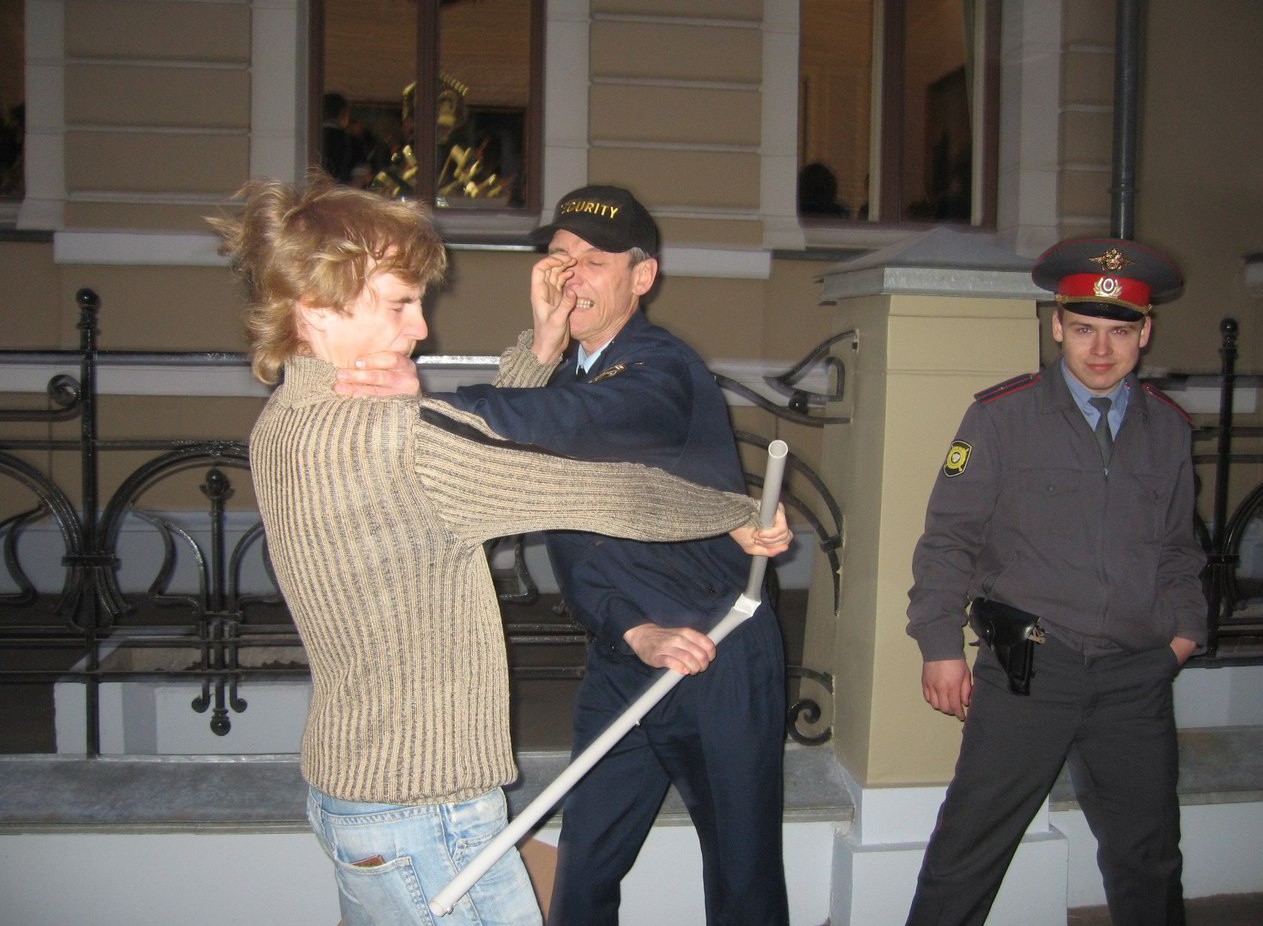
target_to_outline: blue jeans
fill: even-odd
[[[308,800],[308,818],[324,849],[334,863],[343,926],[412,926],[431,923],[454,926],[540,926],[542,919],[526,870],[515,848],[506,853],[443,918],[432,918],[427,903],[506,825],[506,800],[500,788],[464,802],[427,805],[368,804],[339,800],[312,788]]]

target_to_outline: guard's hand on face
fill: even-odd
[[[787,550],[794,534],[788,526],[783,503],[778,503],[775,518],[771,527],[764,529],[749,525],[745,525],[730,532],[730,536],[740,545],[746,554],[751,555],[774,556]]]
[[[569,319],[577,300],[575,292],[566,286],[574,275],[575,259],[564,255],[550,254],[535,264],[531,277],[531,300],[533,323],[533,340],[532,351],[541,362],[547,364],[556,362],[569,344]]]
[[[972,692],[972,678],[965,658],[954,659],[927,661],[923,664],[922,683],[924,699],[935,709],[964,721]]]
[[[710,638],[699,631],[687,627],[673,628],[646,623],[632,628],[624,634],[624,639],[642,661],[653,668],[666,668],[681,674],[690,675],[704,671],[714,659],[717,647]]]
[[[339,394],[356,397],[375,396],[420,395],[421,389],[416,364],[410,357],[390,350],[366,355],[355,360],[354,367],[337,369],[334,391]]]

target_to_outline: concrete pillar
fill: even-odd
[[[823,558],[815,566],[809,598],[805,664],[830,669],[834,678],[831,718],[834,748],[856,791],[855,823],[835,846],[832,923],[903,923],[922,854],[958,750],[961,724],[928,708],[920,692],[920,655],[905,629],[912,551],[922,529],[928,494],[961,417],[976,391],[1039,365],[1039,325],[1035,302],[1042,292],[1029,279],[1030,262],[995,244],[990,236],[938,228],[894,246],[834,267],[823,276],[822,302],[835,304],[833,333],[854,332],[837,343],[834,354],[846,370],[843,396],[827,412],[849,420],[825,428],[820,471],[844,512],[840,606],[834,611],[832,578]],[[1053,865],[1042,877],[1040,891],[1063,889],[1060,910],[1064,910],[1064,847],[1038,820],[1031,837],[1043,846],[1035,863]],[[889,890],[852,890],[853,885],[880,883]]]

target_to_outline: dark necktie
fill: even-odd
[[[1113,440],[1108,419],[1109,411],[1112,403],[1110,399],[1105,397],[1092,397],[1089,402],[1099,413],[1094,432],[1100,451],[1103,462],[1108,464],[1112,455]]]

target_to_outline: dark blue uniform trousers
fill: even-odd
[[[1179,809],[1177,795],[1178,759],[1171,684],[1178,665],[1170,647],[1092,659],[1050,638],[1035,650],[1035,670],[1029,698],[1010,694],[1001,666],[985,647],[977,657],[971,706],[965,722],[960,756],[923,863],[907,924],[983,924],[1021,838],[1068,759],[1075,794],[1098,844],[1097,857],[1114,926],[1179,926],[1184,923]]]
[[[785,724],[784,651],[775,617],[764,609],[734,630],[719,646],[716,660],[701,674],[684,678],[570,793],[564,806],[557,871],[548,923],[552,926],[604,926],[617,923],[621,880],[630,869],[653,823],[670,783],[675,785],[690,813],[701,844],[706,915],[709,926],[758,926],[788,923],[782,852],[782,765]],[[646,689],[656,674],[637,659],[593,642],[588,649],[586,676],[575,699],[574,754],[586,747]]]

